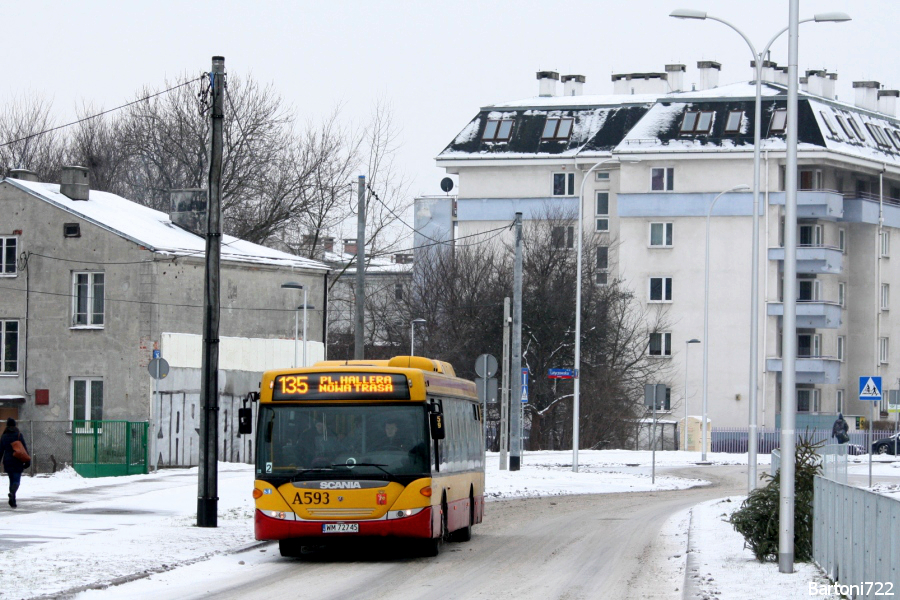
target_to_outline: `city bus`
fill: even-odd
[[[484,444],[481,408],[473,382],[457,378],[451,364],[418,356],[400,356],[387,360],[324,361],[309,367],[264,372],[260,387],[256,434],[255,489],[255,535],[257,540],[278,540],[282,556],[299,557],[303,546],[328,545],[330,541],[386,537],[403,539],[417,546],[418,553],[435,556],[444,541],[469,541],[473,525],[482,522],[484,502]]]

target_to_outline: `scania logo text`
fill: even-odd
[[[356,481],[324,481],[320,483],[320,489],[361,489],[360,482]]]

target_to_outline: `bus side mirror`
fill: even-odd
[[[240,435],[251,434],[252,432],[252,408],[238,408],[238,432]]]
[[[441,440],[445,438],[445,433],[443,415],[442,413],[435,413],[433,412],[429,414],[431,438],[435,440]]]

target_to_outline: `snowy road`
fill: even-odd
[[[668,556],[657,544],[663,523],[675,513],[707,499],[740,493],[745,485],[746,466],[683,468],[668,474],[710,480],[714,485],[684,490],[520,499],[488,503],[485,523],[477,527],[471,543],[447,544],[436,559],[423,559],[379,552],[375,555],[324,555],[305,560],[282,560],[275,545],[235,555],[222,556],[106,590],[83,593],[80,598],[110,597],[133,598],[314,598],[318,600],[356,598],[489,598],[493,599],[600,598],[680,598],[681,581],[665,581],[662,575],[667,561],[684,561],[683,557]]]

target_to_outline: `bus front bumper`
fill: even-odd
[[[255,512],[255,536],[257,540],[275,540],[299,538],[345,539],[355,537],[387,537],[420,538],[425,539],[435,537],[433,523],[433,512],[430,506],[411,516],[400,518],[372,520],[340,520],[304,521],[289,519],[281,519],[268,516],[258,509]],[[327,523],[358,523],[358,532],[350,533],[323,533],[323,526]]]

